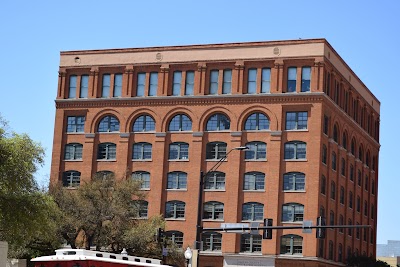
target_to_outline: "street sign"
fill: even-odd
[[[310,228],[312,225],[312,221],[303,221],[303,228],[302,233],[312,233],[312,229]]]
[[[237,228],[249,228],[249,224],[247,223],[221,223],[221,227],[223,231],[234,233],[241,233],[248,232],[248,230],[237,230]],[[231,228],[236,228],[236,230],[228,230]]]

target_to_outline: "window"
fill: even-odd
[[[166,207],[165,218],[168,219],[177,219],[184,218],[185,216],[185,203],[180,201],[169,201],[166,203]]]
[[[340,215],[339,218],[339,225],[343,225],[344,223],[344,219],[343,215]],[[343,228],[340,228],[338,229],[339,233],[343,233],[344,232]]]
[[[341,186],[340,189],[340,204],[344,204],[345,200],[345,191],[343,186]]]
[[[342,140],[342,147],[347,150],[347,134],[345,133],[343,133]]]
[[[331,184],[330,198],[334,200],[335,200],[336,196],[336,185],[334,181],[332,181]]]
[[[69,85],[68,98],[75,98],[76,96],[77,77],[76,75],[71,75],[69,78]]]
[[[69,171],[67,171],[63,173],[62,182],[64,187],[75,187],[79,186],[81,173],[77,171],[73,170]]]
[[[297,141],[291,141],[293,142],[289,142],[285,143],[284,152],[284,159],[306,159],[306,144],[305,142]]]
[[[202,235],[203,247],[203,251],[221,251],[222,245],[222,234],[215,232],[204,232]]]
[[[138,73],[137,77],[137,81],[136,96],[140,97],[144,96],[145,90],[146,73]]]
[[[154,120],[151,116],[147,115],[140,115],[135,121],[133,125],[133,132],[144,132],[155,131],[155,124]]]
[[[375,194],[375,182],[376,181],[372,180],[371,185],[371,192],[374,196]]]
[[[344,176],[346,175],[346,162],[344,158],[341,158],[341,175]]]
[[[363,161],[363,150],[361,146],[359,146],[358,159],[361,159],[359,160]]]
[[[82,159],[82,155],[83,145],[78,143],[69,143],[71,144],[66,144],[65,147],[64,159],[67,160],[80,160]]]
[[[331,209],[330,213],[329,224],[331,225],[335,225],[335,220],[334,213]]]
[[[152,156],[152,144],[143,142],[139,143],[137,143],[133,144],[133,150],[132,159],[135,160],[151,160]]]
[[[243,190],[264,190],[265,188],[265,174],[260,172],[247,172],[249,173],[245,173],[244,178]]]
[[[307,129],[308,116],[308,112],[286,112],[286,130],[300,130]]]
[[[134,201],[133,202],[134,208],[136,212],[135,216],[134,217],[138,218],[147,219],[148,217],[148,202],[143,200],[136,200]]]
[[[141,184],[140,190],[141,189],[143,190],[148,189],[146,190],[150,189],[150,173],[145,171],[136,171],[132,173],[132,179],[140,182]]]
[[[115,160],[116,158],[116,144],[112,143],[100,143],[98,146],[98,150],[97,159],[102,160]]]
[[[261,93],[270,93],[270,80],[271,72],[270,68],[263,68],[262,71],[262,78],[261,89]]]
[[[342,244],[339,244],[338,249],[338,262],[342,262],[343,260],[343,251],[342,253],[343,247],[342,249]]]
[[[208,119],[206,127],[206,131],[218,131],[229,130],[230,128],[230,120],[223,114],[218,113],[213,115]]]
[[[169,159],[172,160],[183,160],[188,159],[188,153],[189,145],[186,143],[180,142],[176,142],[169,145]]]
[[[305,189],[305,174],[300,172],[292,172],[284,174],[284,183],[283,187],[285,191],[288,190],[300,191],[304,191]]]
[[[225,69],[223,72],[223,84],[222,93],[225,94],[229,94],[231,93],[232,77],[232,70],[230,69]]]
[[[245,150],[245,159],[248,160],[265,160],[266,158],[266,143],[258,141],[254,141],[256,142],[251,142],[246,144],[247,150]]]
[[[348,235],[351,236],[352,236],[352,231],[353,233],[352,228],[347,228],[348,230]],[[348,219],[348,225],[352,225],[352,220],[350,219]]]
[[[337,144],[338,142],[338,130],[337,125],[334,125],[333,132],[333,139]]]
[[[326,145],[323,145],[322,150],[322,164],[323,162],[326,166],[327,162],[327,149]]]
[[[252,113],[247,119],[245,123],[245,130],[268,130],[269,128],[270,123],[268,117],[265,115],[261,113]]]
[[[85,117],[83,116],[68,116],[67,119],[67,131],[68,133],[73,132],[84,132]]]
[[[241,239],[241,248],[240,252],[251,253],[261,253],[262,243],[262,239],[261,235],[242,234]]]
[[[297,72],[297,68],[295,67],[289,67],[288,70],[287,87],[287,92],[296,92],[296,86]]]
[[[282,207],[282,222],[298,222],[303,221],[304,207],[304,205],[296,203],[287,203],[289,204],[284,204]]]
[[[204,189],[209,190],[225,190],[225,173],[216,171],[214,172],[208,173],[206,177],[205,178]]]
[[[115,74],[114,77],[114,84],[113,93],[113,97],[121,97],[122,93],[122,74]]]
[[[186,189],[187,187],[187,173],[183,172],[169,172],[167,178],[167,189]]]
[[[156,72],[151,72],[150,75],[150,80],[149,91],[148,95],[151,96],[155,96],[157,95],[158,85],[158,73]]]
[[[242,213],[242,220],[247,221],[259,221],[263,220],[264,209],[264,205],[260,203],[254,202],[248,202],[250,203],[245,203],[243,204]]]
[[[281,237],[280,255],[281,254],[298,255],[302,255],[302,243],[303,239],[301,236],[295,235],[285,235]]]
[[[302,70],[302,77],[301,92],[309,92],[310,90],[311,71],[311,67],[303,67]]]
[[[321,178],[321,187],[320,191],[321,189],[321,194],[325,195],[326,193],[326,180],[325,176],[322,175]]]
[[[361,200],[359,196],[357,196],[356,208],[357,212],[360,212],[361,208]]]
[[[208,143],[206,147],[206,159],[216,160],[221,159],[226,157],[226,152],[227,144],[223,142],[211,142],[213,143]]]
[[[173,74],[173,80],[172,95],[175,96],[179,96],[180,94],[181,88],[182,72],[180,71],[175,71]]]
[[[353,206],[353,194],[350,190],[349,195],[349,200],[348,198],[349,204],[349,208],[351,208],[352,210]]]
[[[351,154],[354,155],[355,155],[355,140],[353,139],[351,143]]]
[[[365,175],[365,179],[364,188],[367,192],[369,189],[369,179],[368,175]]]
[[[328,259],[330,260],[334,260],[333,257],[334,257],[333,246],[333,240],[332,242],[330,239],[329,244]]]
[[[247,89],[247,93],[250,94],[254,94],[256,93],[257,83],[257,69],[252,68],[248,70],[248,76]]]
[[[166,234],[165,235],[166,239],[171,241],[171,242],[175,244],[180,248],[184,247],[183,246],[183,233],[179,231],[168,231],[164,233]]]
[[[109,97],[110,89],[110,74],[104,74],[102,78],[102,86],[101,97],[106,98],[104,97]]]
[[[107,181],[113,181],[115,180],[115,176],[114,172],[106,170],[102,170],[104,171],[99,171],[95,173],[94,178],[96,180],[104,182]]]
[[[329,129],[329,120],[328,116],[324,115],[324,119],[323,132],[325,135],[328,135]]]
[[[185,89],[185,95],[193,95],[194,93],[194,71],[188,71],[186,72]]]
[[[371,206],[370,218],[374,220],[375,218],[375,208],[373,204]]]
[[[360,239],[360,228],[356,228],[356,239]],[[357,221],[356,225],[359,226],[359,224]]]
[[[367,201],[364,201],[364,216],[368,216],[368,205]]]
[[[120,125],[118,119],[115,117],[110,115],[102,118],[99,124],[98,128],[98,132],[119,132]]]
[[[332,152],[332,160],[331,158],[332,162],[332,170],[336,171],[337,169],[337,162],[336,153],[334,152]]]
[[[81,77],[80,90],[79,97],[82,98],[87,98],[88,96],[88,90],[89,76],[87,75],[82,75]]]
[[[357,185],[361,187],[362,179],[361,171],[359,169],[357,172]]]
[[[321,239],[318,243],[319,243],[318,253],[318,257],[323,258],[324,258],[324,243]]]
[[[210,82],[209,93],[210,95],[214,95],[218,94],[218,87],[219,71],[217,70],[211,70],[210,75]]]
[[[192,123],[189,117],[183,114],[179,114],[175,116],[174,116],[170,122],[169,125],[169,131],[191,131],[192,129]]]
[[[224,216],[224,204],[220,202],[212,201],[210,202],[208,202],[204,203],[203,215],[203,219],[210,220],[223,220]]]
[[[350,175],[350,181],[354,181],[354,173],[355,175],[354,171],[354,167],[351,163],[350,166],[350,171],[349,169]]]

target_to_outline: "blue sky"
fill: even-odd
[[[388,240],[400,240],[400,231],[397,224],[400,220],[400,215],[395,204],[400,202],[400,176],[395,167],[399,158],[396,150],[400,119],[393,112],[400,98],[400,88],[396,88],[396,70],[400,61],[399,51],[400,45],[400,2],[395,0],[367,1],[313,1],[223,0],[181,1],[177,0],[163,1],[148,0],[144,1],[106,1],[102,0],[38,1],[11,0],[0,3],[0,114],[9,122],[12,129],[20,133],[27,133],[46,148],[46,163],[36,176],[41,183],[47,183],[50,170],[55,108],[54,101],[57,89],[59,58],[60,51],[73,50],[138,47],[280,40],[290,39],[326,38],[381,103],[381,145],[379,169],[378,243],[384,243]]]

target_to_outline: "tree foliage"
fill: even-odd
[[[39,166],[43,164],[44,150],[41,145],[35,142],[26,134],[19,134],[12,132],[8,129],[7,123],[0,116],[0,240],[9,242],[9,255],[16,256],[26,253],[28,249],[32,249],[31,245],[39,248],[35,242],[35,238],[41,238],[44,242],[44,237],[52,237],[41,244],[41,248],[45,247],[53,249],[59,243],[55,235],[56,225],[57,220],[54,217],[58,210],[51,198],[39,189],[34,178],[34,175]],[[34,249],[34,254],[41,253]]]
[[[347,266],[358,267],[389,267],[391,266],[387,263],[383,261],[374,259],[375,258],[364,256],[354,256],[356,255],[349,257],[347,261]]]

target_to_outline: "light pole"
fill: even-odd
[[[210,173],[217,170],[222,164],[231,152],[235,150],[240,150],[238,151],[246,150],[249,148],[245,146],[241,146],[239,147],[235,147],[231,149],[222,157],[218,160],[214,166],[210,168],[207,172],[200,171],[200,180],[199,191],[198,200],[197,219],[196,234],[195,249],[197,249],[196,258],[196,267],[199,267],[199,256],[201,240],[202,224],[201,226],[202,218],[203,194],[204,182],[204,178]]]
[[[185,258],[187,262],[187,265],[185,266],[190,267],[191,263],[190,265],[190,261],[191,259],[193,254],[191,249],[189,248],[191,247],[187,247],[186,251],[184,253]]]

